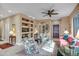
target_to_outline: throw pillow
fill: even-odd
[[[63,36],[64,40],[66,40],[68,39],[68,34],[64,34],[64,38]]]
[[[69,44],[72,43],[73,39],[72,37],[68,37],[68,40],[67,40]]]
[[[79,42],[76,42],[75,46],[79,46]]]

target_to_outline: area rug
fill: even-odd
[[[8,43],[3,43],[5,44],[0,44],[0,48],[3,49],[4,49],[14,46],[12,44]]]

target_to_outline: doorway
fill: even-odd
[[[55,25],[53,25],[53,38],[59,38],[59,24]]]

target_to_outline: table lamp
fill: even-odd
[[[64,33],[64,37],[62,37],[66,40],[67,40],[69,36],[69,32],[65,29]]]
[[[11,34],[9,35],[13,35],[13,31],[8,32]]]
[[[11,31],[9,32],[11,36],[15,36],[15,35],[14,31]]]
[[[76,35],[76,38],[79,39],[79,28]]]
[[[68,34],[70,33],[66,30],[65,29],[64,34]]]
[[[38,30],[36,28],[34,34],[37,34],[38,32]]]

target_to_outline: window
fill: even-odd
[[[75,36],[76,35],[79,28],[79,13],[76,15],[75,16],[73,19],[73,35]]]

